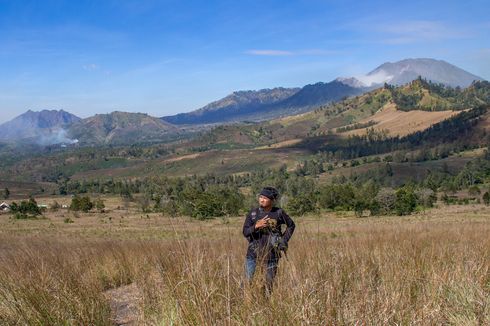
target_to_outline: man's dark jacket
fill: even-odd
[[[283,241],[287,244],[293,233],[295,228],[295,224],[291,218],[281,208],[273,207],[270,212],[267,212],[261,207],[257,209],[252,209],[247,215],[243,227],[243,235],[248,239],[249,243],[247,253],[247,258],[257,258],[257,255],[261,253],[268,255],[273,255],[269,257],[279,259],[277,254],[271,249],[269,238],[274,232],[281,233],[281,225],[286,225],[286,231],[282,234],[283,238]],[[263,218],[268,215],[269,219],[275,219],[277,222],[275,230],[255,230],[255,224],[258,220]]]

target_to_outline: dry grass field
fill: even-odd
[[[114,300],[128,300],[134,305],[125,313],[131,313],[134,324],[149,325],[368,325],[486,325],[490,324],[490,209],[479,205],[441,207],[409,217],[382,217],[356,218],[350,214],[328,213],[295,218],[297,231],[291,241],[287,259],[281,259],[275,290],[270,298],[264,297],[261,290],[263,282],[258,274],[253,284],[244,284],[243,269],[246,240],[241,236],[242,216],[202,221],[141,213],[131,206],[124,208],[115,198],[106,198],[107,213],[74,214],[65,210],[46,213],[46,218],[35,220],[13,220],[7,215],[0,215],[0,325],[112,325],[118,317],[114,315]]]
[[[372,128],[379,130],[387,130],[390,136],[398,136],[402,137],[415,132],[424,130],[435,124],[451,117],[459,113],[458,111],[438,111],[432,112],[416,110],[405,112],[406,111],[397,110],[394,104],[388,104],[381,110],[373,115],[358,121],[361,123],[366,123],[370,121],[377,122],[373,127],[357,129],[343,133],[344,136],[353,135],[361,135],[366,134],[368,128]]]
[[[44,194],[48,194],[48,195],[57,189],[57,185],[55,183],[41,182],[21,182],[0,180],[0,191],[2,191],[6,188],[8,188],[10,192],[10,196],[9,199],[15,199],[15,200],[28,198],[31,194],[36,196]],[[0,202],[5,200],[1,197]],[[2,194],[3,197],[3,191]]]

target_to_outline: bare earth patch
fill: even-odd
[[[115,325],[139,325],[142,318],[140,303],[142,299],[142,294],[134,282],[133,284],[123,286],[106,291],[105,294],[110,303],[112,319]]]
[[[167,163],[179,161],[187,159],[192,159],[196,158],[200,156],[200,153],[193,153],[195,154],[191,154],[179,156],[167,159],[162,162],[165,162]]]

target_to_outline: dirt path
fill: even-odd
[[[123,286],[106,291],[105,294],[110,303],[112,319],[110,320],[116,325],[122,325],[127,326],[140,325],[142,318],[140,303],[142,299],[142,293],[134,283],[132,284]]]

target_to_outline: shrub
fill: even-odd
[[[423,189],[418,189],[415,193],[417,200],[418,204],[424,207],[432,207],[435,202],[436,202],[437,198],[437,197],[434,191],[428,188],[421,188]]]
[[[95,202],[95,208],[100,212],[104,212],[105,206],[105,205],[104,201],[100,198],[98,198]]]
[[[171,198],[170,199],[164,200],[160,203],[160,210],[161,210],[163,214],[174,217],[179,215],[179,207],[177,201]]]
[[[31,198],[27,201],[21,201],[19,205],[15,202],[12,203],[10,209],[16,219],[22,219],[35,218],[40,215],[42,215],[42,212],[34,198]]]
[[[446,193],[444,193],[441,197],[441,199],[446,205],[455,204],[456,202],[456,198],[454,196],[450,196]]]
[[[77,195],[72,198],[71,206],[70,204],[70,209],[74,211],[81,211],[86,212],[90,211],[93,207],[94,206],[89,197],[87,196],[80,197]]]
[[[469,186],[468,193],[471,196],[476,196],[481,194],[481,192],[478,186],[474,185],[470,187]]]
[[[150,206],[150,198],[146,195],[142,195],[144,196],[139,197],[137,201],[138,202],[143,213],[150,213],[152,210]]]

